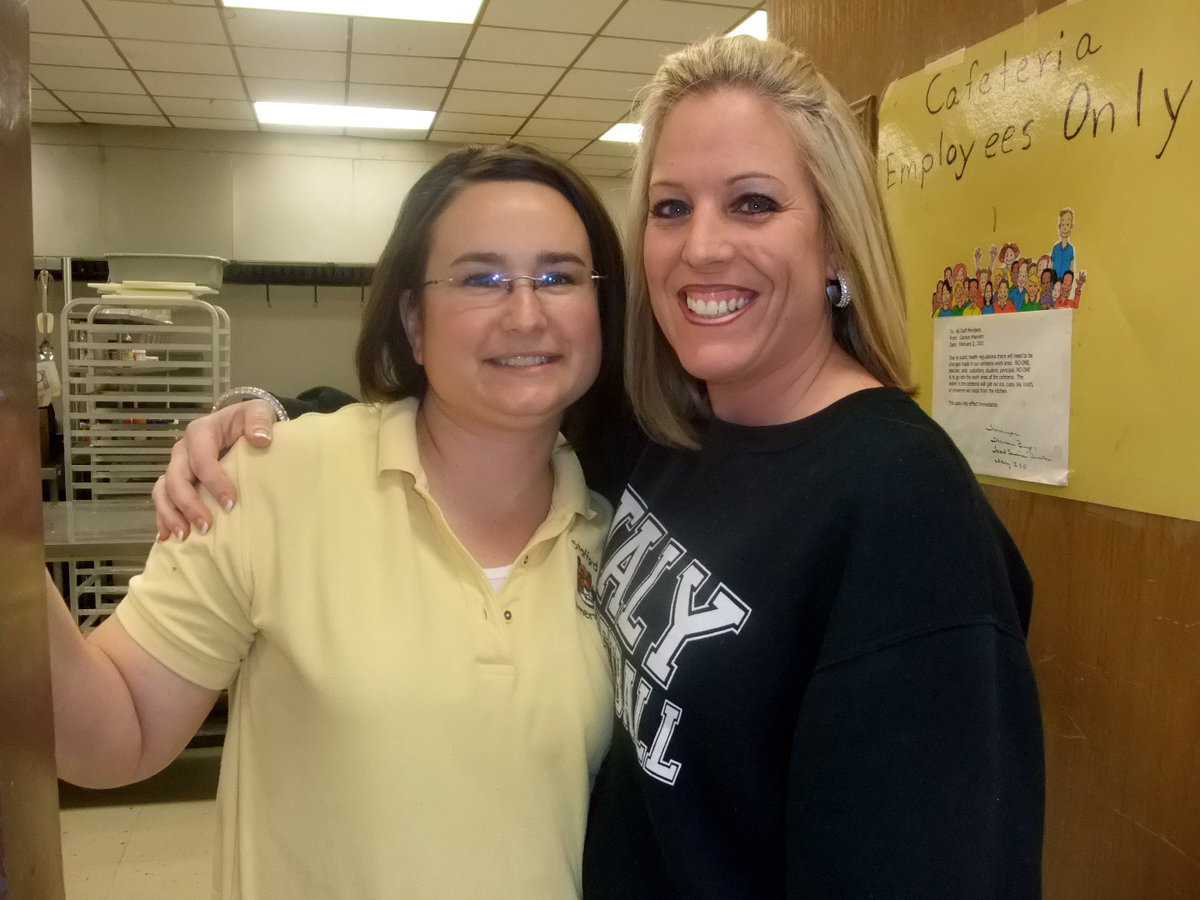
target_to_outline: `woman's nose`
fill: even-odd
[[[537,330],[545,327],[548,321],[542,298],[534,286],[532,279],[515,279],[505,299],[504,308],[504,325],[512,330]]]
[[[701,269],[728,261],[732,254],[732,245],[728,228],[729,224],[720,210],[703,207],[696,207],[687,221],[683,254],[683,261],[694,268]]]

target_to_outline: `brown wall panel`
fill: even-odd
[[[1044,868],[1045,895],[1050,898],[1200,898],[1200,523],[1121,510],[1004,488],[986,487],[987,493],[1017,540],[1034,575],[1036,596],[1030,642],[1041,693],[1046,732],[1047,798]],[[888,84],[959,48],[979,42],[1060,1],[1043,0],[769,0],[771,34],[805,49],[851,102],[871,93],[881,97]],[[1195,477],[1184,467],[1180,477]]]
[[[0,0],[0,185],[0,900],[55,900],[63,896],[48,657],[40,494],[40,445],[34,381],[35,338],[28,83],[29,49],[28,8],[22,0]]]
[[[1060,0],[893,0],[768,0],[768,12],[771,34],[806,50],[850,102],[869,94],[881,95],[891,81],[920,70],[928,62],[1005,30],[1037,11],[1057,6]]]
[[[1035,608],[1029,643],[1041,692],[1046,733],[1047,803],[1044,876],[1047,898],[1200,898],[1200,523],[1122,510],[997,487],[984,488],[1017,541],[1035,578]]]

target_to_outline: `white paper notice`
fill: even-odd
[[[1072,309],[935,319],[933,416],[950,434],[976,473],[1056,485],[1067,485],[1071,363]]]

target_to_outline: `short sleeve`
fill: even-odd
[[[245,460],[239,444],[222,461],[244,500],[226,514],[211,497],[206,497],[217,526],[205,536],[194,532],[185,542],[173,539],[157,543],[152,549],[143,572],[131,580],[127,596],[121,601],[115,614],[132,638],[155,659],[189,681],[212,690],[224,689],[236,674],[256,634],[252,616],[253,586],[249,571],[249,553],[245,541],[246,494],[239,479],[240,466]]]

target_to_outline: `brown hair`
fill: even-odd
[[[429,386],[424,369],[416,360],[402,322],[406,313],[419,312],[423,297],[422,287],[435,221],[452,200],[470,184],[495,181],[532,182],[548,186],[563,196],[580,216],[588,235],[595,271],[601,275],[597,289],[601,327],[601,365],[595,384],[565,413],[562,430],[574,442],[597,413],[597,402],[607,405],[621,402],[621,362],[625,272],[619,236],[596,192],[573,169],[537,148],[519,143],[494,146],[470,145],[450,152],[418,179],[405,198],[393,230],[376,267],[356,349],[356,366],[363,398],[371,402],[423,396]]]

